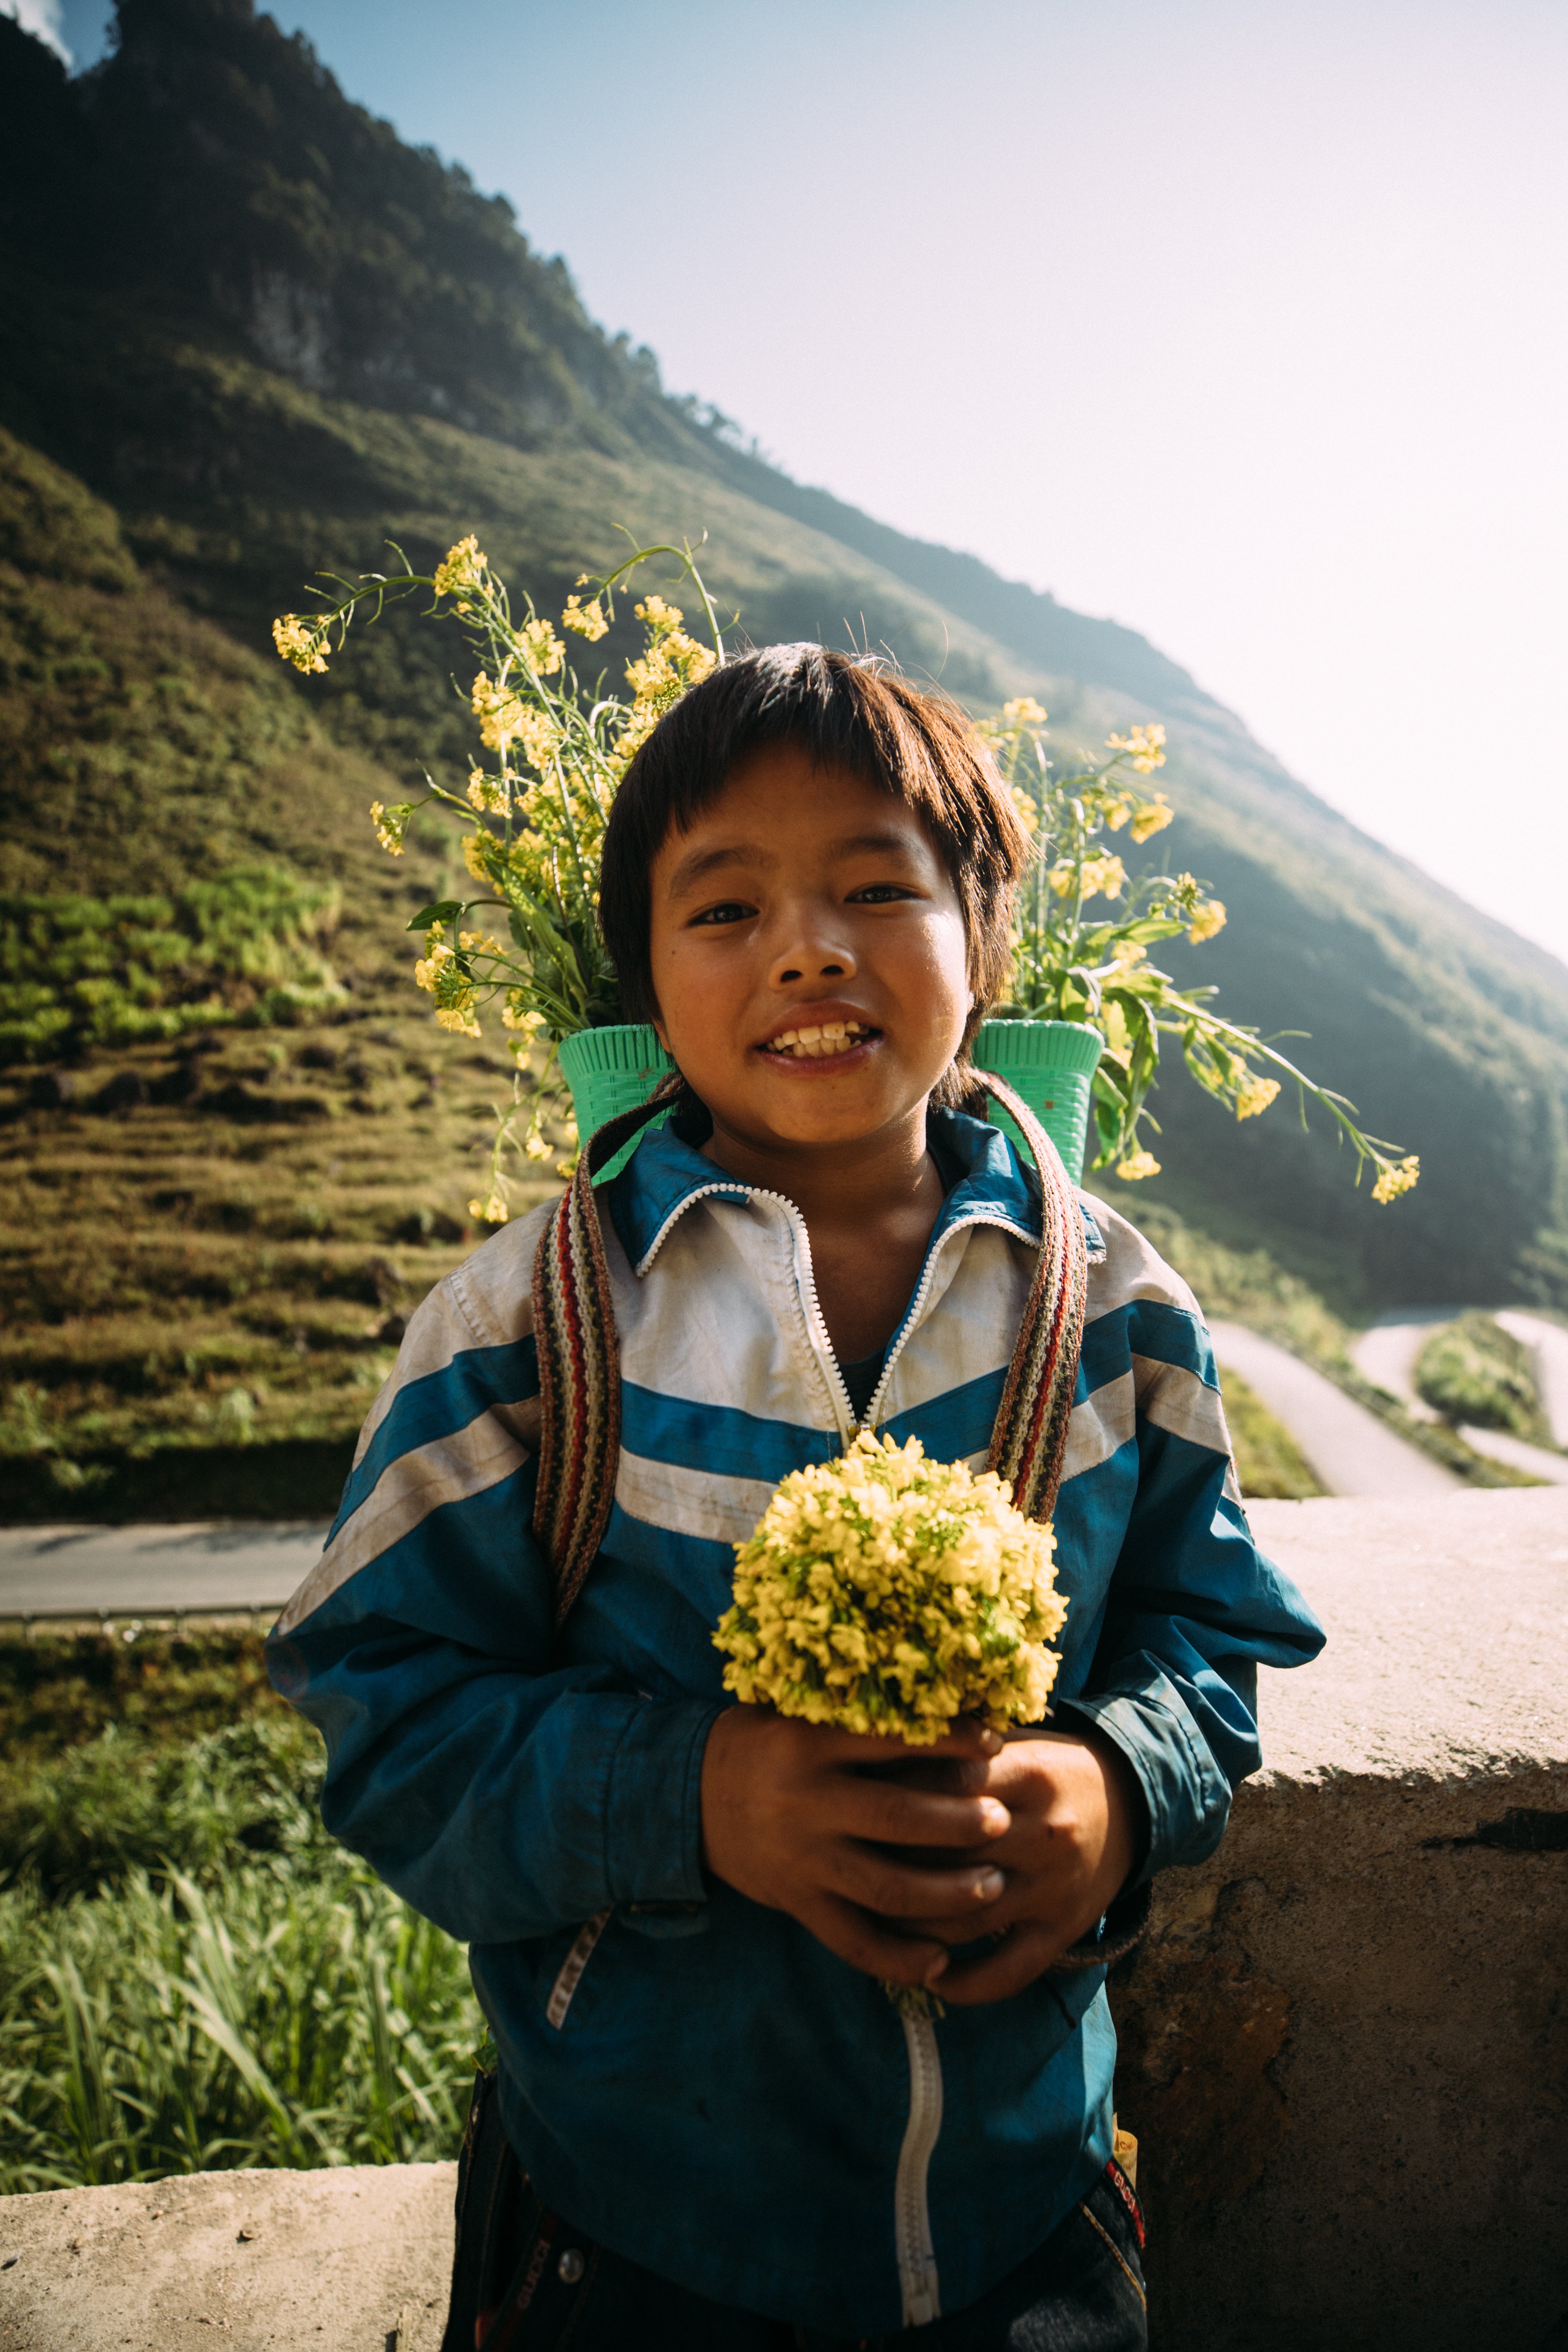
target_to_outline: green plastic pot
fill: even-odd
[[[610,1119],[646,1102],[661,1080],[675,1071],[676,1064],[661,1046],[655,1030],[648,1024],[616,1024],[581,1031],[560,1041],[559,1060],[573,1097],[574,1118],[582,1147],[585,1149],[594,1134]],[[666,1110],[621,1148],[594,1180],[596,1186],[607,1182],[625,1167],[642,1134],[666,1123],[669,1113]]]
[[[993,1072],[1022,1097],[1055,1143],[1071,1181],[1078,1182],[1083,1166],[1093,1076],[1104,1047],[1101,1033],[1088,1024],[1054,1021],[993,1020],[982,1024],[973,1045],[973,1060],[978,1067]],[[986,1117],[1007,1135],[1026,1166],[1030,1157],[1014,1120],[993,1100]]]

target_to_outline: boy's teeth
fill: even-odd
[[[844,1053],[860,1042],[866,1033],[858,1022],[835,1021],[827,1024],[810,1025],[783,1033],[771,1041],[769,1050],[778,1053],[787,1053],[797,1058],[818,1058]]]

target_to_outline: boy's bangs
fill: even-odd
[[[658,726],[632,761],[611,811],[602,864],[600,918],[606,944],[618,970],[626,1018],[646,1021],[656,1012],[649,958],[650,879],[653,864],[672,829],[684,833],[718,797],[736,768],[755,750],[786,740],[805,749],[816,767],[845,767],[914,811],[929,830],[960,898],[969,943],[971,979],[977,999],[971,1033],[1005,982],[1009,960],[1012,898],[1028,853],[1028,837],[986,748],[957,705],[940,693],[914,688],[887,667],[808,642],[772,646],[731,661],[683,698]]]
[[[685,833],[721,794],[731,776],[752,751],[786,740],[807,751],[816,768],[844,767],[931,820],[939,814],[941,786],[925,746],[885,688],[886,677],[875,663],[832,656],[819,644],[805,641],[767,647],[731,664],[710,681],[701,712],[690,710],[690,696],[663,722],[659,733],[668,729],[672,772],[663,797],[666,826]],[[702,722],[697,730],[680,728],[677,723],[685,715]]]

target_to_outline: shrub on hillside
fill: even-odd
[[[1415,1384],[1422,1398],[1450,1423],[1506,1430],[1534,1443],[1552,1444],[1528,1350],[1490,1317],[1475,1312],[1437,1328],[1423,1346],[1415,1365]]]

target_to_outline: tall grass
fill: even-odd
[[[113,1731],[10,1784],[0,1800],[0,1863],[11,1881],[0,1897],[0,2193],[248,2166],[309,2167],[445,2157],[456,2150],[480,2024],[461,1947],[416,1915],[323,1836],[312,1803],[319,1766],[312,1736],[287,1722],[252,1721],[181,1748],[161,1748]]]

